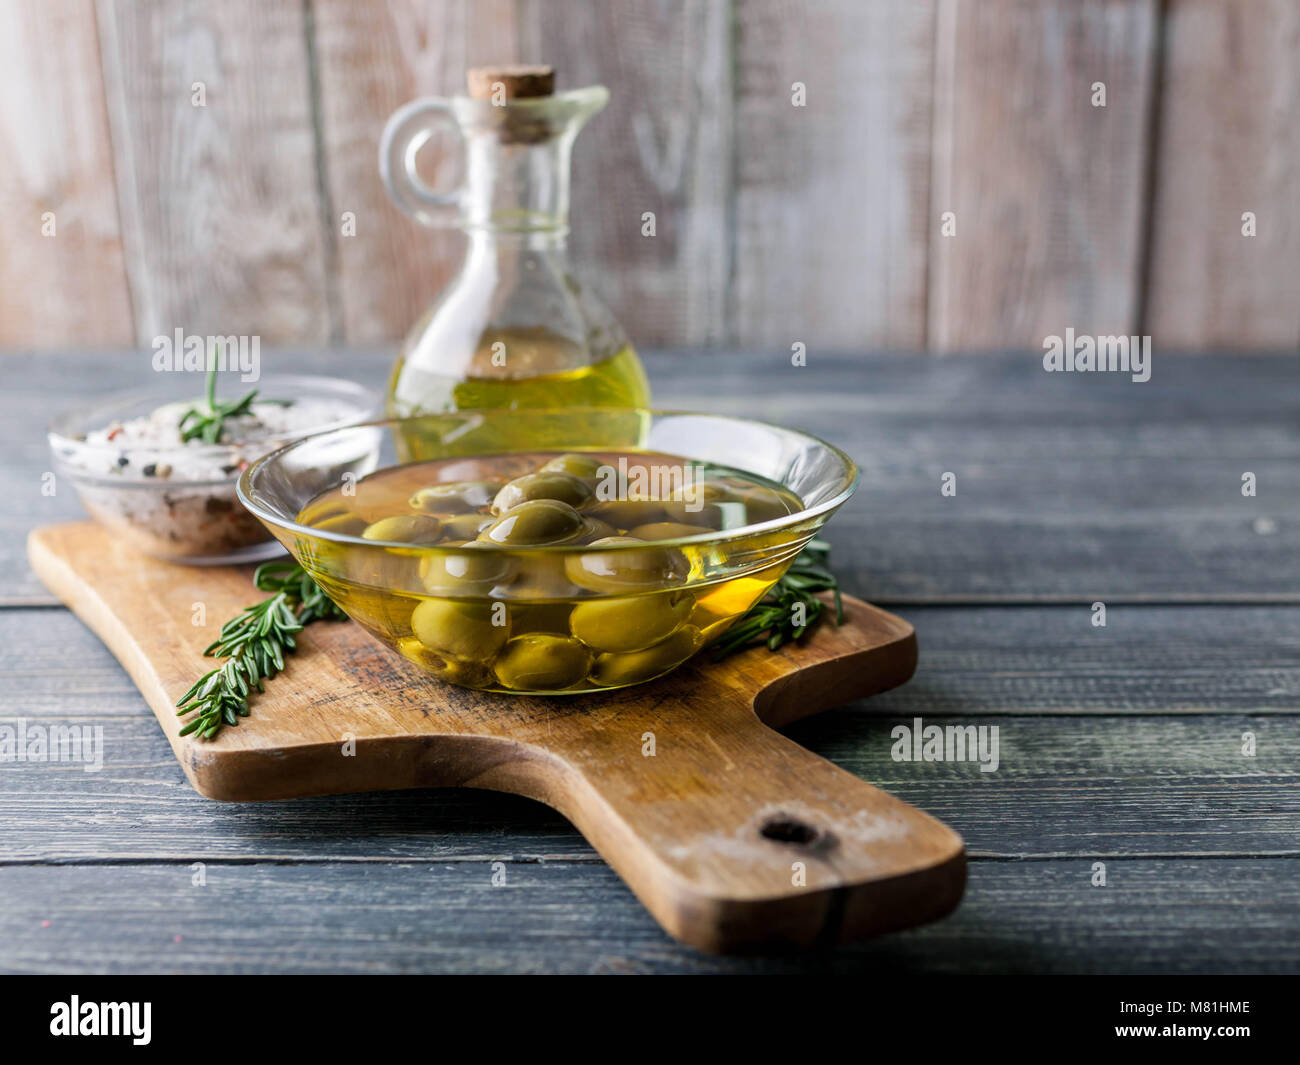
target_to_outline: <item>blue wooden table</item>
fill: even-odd
[[[105,762],[96,773],[71,764],[0,762],[0,970],[28,972],[504,972],[1119,971],[1123,972],[1300,971],[1300,370],[1290,357],[1162,357],[1146,385],[1108,374],[1045,374],[1037,353],[951,358],[812,354],[802,369],[781,353],[692,351],[648,355],[658,405],[743,413],[814,431],[847,449],[864,466],[861,491],[826,530],[846,589],[902,613],[919,631],[920,670],[907,687],[797,725],[791,734],[817,752],[954,825],[970,848],[970,883],[961,909],[943,923],[818,956],[719,960],[672,943],[572,827],[545,807],[509,796],[438,789],[235,806],[210,802],[191,792],[144,700],[101,644],[33,579],[22,542],[31,526],[80,515],[70,491],[43,496],[44,422],[56,408],[145,379],[148,354],[0,355],[5,389],[0,401],[0,723],[102,725]],[[997,771],[969,762],[896,760],[895,728],[929,723],[998,727]],[[382,384],[390,352],[267,352],[265,371],[313,370]]]

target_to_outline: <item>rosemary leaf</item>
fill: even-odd
[[[296,649],[294,635],[314,620],[337,620],[347,617],[294,560],[280,560],[259,566],[253,577],[256,588],[273,593],[267,598],[243,610],[223,625],[218,636],[205,650],[203,655],[227,660],[201,677],[176,703],[178,716],[195,715],[180,731],[181,736],[194,734],[203,739],[213,739],[225,725],[233,726],[249,714],[248,699],[253,691],[264,692],[264,682],[285,669],[285,655]]]

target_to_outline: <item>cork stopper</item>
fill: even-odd
[[[467,72],[467,84],[470,97],[491,103],[491,119],[503,144],[532,145],[550,139],[554,132],[551,121],[546,115],[534,113],[537,109],[524,107],[520,108],[508,106],[512,101],[541,100],[554,95],[555,68],[548,65],[499,65],[470,68]]]
[[[499,85],[502,89],[506,100],[533,98],[550,96],[554,93],[555,71],[552,65],[502,65],[470,68],[467,72],[467,84],[469,96],[478,99],[493,99]]]

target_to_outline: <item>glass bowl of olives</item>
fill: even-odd
[[[548,695],[610,690],[649,681],[674,669],[721,635],[781,577],[795,557],[857,486],[857,468],[842,450],[802,432],[733,417],[620,408],[469,410],[374,422],[313,434],[256,461],[239,479],[239,498],[351,618],[404,657],[444,681],[479,690]],[[358,461],[377,447],[380,461]]]

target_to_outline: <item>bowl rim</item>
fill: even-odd
[[[632,407],[588,406],[514,409],[510,408],[469,408],[404,417],[379,419],[312,432],[258,458],[241,473],[235,489],[240,503],[261,521],[284,531],[337,543],[376,548],[397,548],[417,556],[463,552],[466,545],[426,544],[370,539],[308,526],[272,513],[251,498],[251,481],[256,473],[284,453],[326,434],[351,429],[380,429],[400,423],[431,418],[484,414],[496,416],[512,413],[534,415],[604,412],[669,417],[695,417],[755,425],[803,438],[827,449],[839,459],[845,469],[845,487],[829,500],[782,517],[725,530],[708,530],[696,535],[660,540],[612,544],[491,545],[491,549],[507,553],[555,552],[580,554],[616,552],[722,543],[780,530],[837,510],[854,494],[861,480],[861,471],[852,458],[839,447],[811,433],[744,416],[691,410]]]
[[[184,490],[236,485],[242,470],[217,478],[176,480],[132,474],[126,476],[86,470],[69,461],[63,450],[119,454],[182,454],[215,460],[229,456],[243,457],[243,451],[271,439],[285,442],[277,451],[313,434],[340,430],[383,409],[379,391],[348,378],[304,373],[268,373],[249,383],[262,393],[263,383],[310,392],[314,389],[357,400],[357,407],[350,415],[309,429],[253,436],[235,443],[202,444],[139,444],[132,446],[96,445],[69,435],[69,425],[94,415],[111,421],[117,416],[112,411],[157,400],[155,407],[178,401],[167,386],[159,384],[116,391],[62,410],[49,419],[46,428],[47,441],[60,472],[81,483],[129,488]]]

